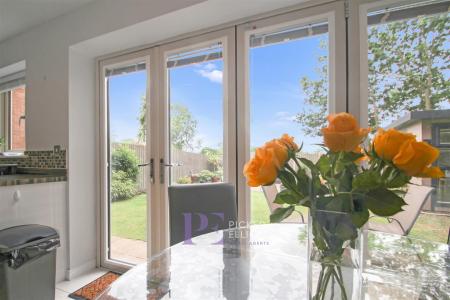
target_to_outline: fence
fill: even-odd
[[[180,164],[180,166],[176,166],[172,168],[172,177],[175,180],[182,177],[191,175],[191,174],[200,172],[202,170],[211,170],[211,167],[206,157],[199,153],[194,153],[182,151],[177,149],[172,149],[172,163],[176,164]],[[145,163],[146,159],[145,150],[145,145],[140,144],[122,143],[112,143],[111,148],[111,152],[120,147],[125,147],[129,149],[134,152],[137,157],[140,164]],[[138,190],[142,192],[146,190],[147,182],[145,175],[147,168],[140,168],[137,180]]]
[[[207,158],[203,154],[182,151],[177,149],[172,149],[172,163],[181,165],[172,167],[172,177],[175,181],[179,178],[200,172],[202,170],[212,170],[212,166],[208,162]],[[140,144],[122,143],[112,143],[111,147],[111,151],[123,146],[129,149],[135,153],[140,164],[145,163],[146,159],[145,150],[145,145]],[[142,192],[146,190],[147,182],[144,172],[149,169],[145,168],[140,168],[137,180],[138,190]],[[321,153],[317,152],[313,153],[301,152],[300,156],[315,162],[319,159]]]

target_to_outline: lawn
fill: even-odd
[[[146,201],[146,194],[141,194],[139,195],[127,200],[113,202],[111,206],[111,232],[112,236],[116,236],[126,238],[146,241],[146,212],[147,208]]]
[[[112,235],[127,238],[141,240],[146,240],[146,195],[142,194],[127,200],[113,202],[111,206],[111,219]],[[419,217],[410,234],[411,237],[443,243],[447,243],[447,237],[450,226],[450,216],[423,213]],[[262,224],[269,223],[269,211],[264,194],[260,191],[252,191],[251,215],[252,219],[252,224]]]

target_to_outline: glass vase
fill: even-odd
[[[308,291],[309,299],[318,300],[324,299],[329,300],[333,299],[340,300],[353,300],[360,299],[361,295],[362,275],[362,262],[363,246],[362,231],[353,224],[350,214],[338,212],[328,211],[313,210],[309,212],[308,225]]]

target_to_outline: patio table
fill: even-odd
[[[172,246],[153,258],[147,263],[137,265],[119,278],[98,298],[102,300],[179,299],[307,299],[307,248],[308,242],[306,225],[296,224],[268,224],[266,225],[253,225],[247,228],[232,229],[210,233],[193,238],[191,243],[182,243]],[[361,281],[360,299],[450,299],[450,257],[448,245],[377,232],[368,232],[365,237],[367,246],[364,255],[364,264]]]

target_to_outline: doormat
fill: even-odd
[[[121,275],[113,272],[109,272],[93,281],[74,292],[69,295],[70,298],[78,300],[93,300],[98,296],[112,283],[120,277]]]

